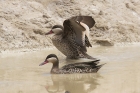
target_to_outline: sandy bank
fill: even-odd
[[[94,44],[107,45],[112,45],[120,43],[129,43],[140,42],[140,5],[140,1],[138,0],[119,0],[115,1],[111,0],[101,0],[97,1],[87,0],[85,1],[77,0],[27,0],[0,0],[0,33],[0,51],[15,50],[15,49],[22,50],[42,49],[52,45],[50,37],[44,35],[45,32],[49,31],[52,26],[56,24],[62,24],[63,21],[67,18],[77,15],[88,15],[93,16],[96,22],[95,26],[91,29],[91,41],[94,46]]]

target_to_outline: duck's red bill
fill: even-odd
[[[47,33],[44,35],[48,35],[54,33],[52,30]]]
[[[45,61],[40,64],[38,65],[41,66],[45,64],[49,62]]]

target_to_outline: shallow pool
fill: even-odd
[[[63,55],[54,48],[55,49],[48,49],[50,50],[45,49],[40,51],[30,52],[12,53],[8,53],[0,54],[0,93],[66,93],[119,93],[140,93],[140,47],[138,46],[124,47],[120,47],[116,46],[118,47],[95,47],[88,49],[88,53],[93,56],[97,58],[101,59],[101,64],[104,63],[108,63],[102,67],[99,71],[98,73],[84,74],[61,75],[53,75],[49,74],[52,64],[48,64],[43,66],[39,66],[40,63],[44,61],[44,60],[48,54],[53,53],[57,54],[60,60],[60,65],[63,66],[63,65],[71,62],[75,62],[75,60],[66,60],[64,55]],[[80,61],[88,61],[84,59],[80,59],[82,60],[77,60]]]

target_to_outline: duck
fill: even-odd
[[[50,72],[52,74],[67,74],[82,73],[95,73],[105,64],[98,65],[99,61],[97,60],[93,61],[93,60],[87,62],[73,63],[62,66],[64,67],[59,68],[59,61],[58,57],[54,54],[49,54],[46,58],[44,62],[43,62],[38,66],[41,66],[48,63],[52,63],[53,65]]]
[[[92,16],[76,16],[72,17],[68,19],[64,20],[63,25],[64,26],[60,25],[54,25],[49,32],[45,33],[45,35],[55,34],[52,37],[52,42],[55,47],[69,59],[74,59],[85,58],[95,60],[100,60],[98,59],[93,57],[88,54],[87,53],[87,47],[92,47],[92,46],[89,40],[90,33],[89,29],[93,27],[95,23],[94,18],[93,20]]]

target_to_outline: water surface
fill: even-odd
[[[73,60],[65,60],[65,56],[63,55],[55,49],[36,51],[36,52],[14,53],[10,53],[0,54],[0,93],[66,93],[119,93],[140,93],[140,47],[138,46],[133,46],[129,47],[128,46],[124,47],[95,47],[88,49],[88,53],[93,56],[101,59],[101,64],[104,63],[108,63],[102,67],[99,71],[98,73],[84,74],[61,75],[53,75],[49,74],[52,64],[48,64],[43,66],[38,66],[45,58],[48,54],[53,53],[57,54],[61,62],[60,64],[61,66],[68,63],[73,62],[75,61]],[[87,61],[84,59],[82,59],[78,61]]]

